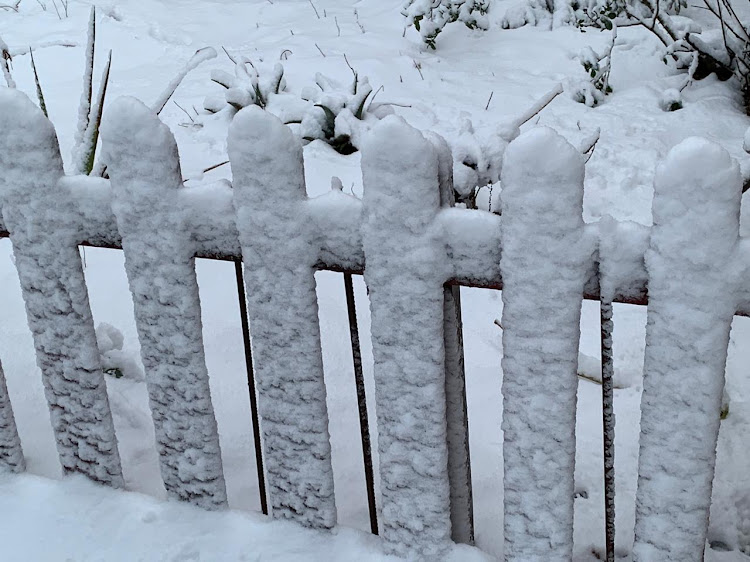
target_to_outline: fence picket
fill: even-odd
[[[67,473],[81,473],[97,481],[119,487],[123,482],[116,441],[78,247],[80,233],[77,227],[77,209],[58,184],[64,174],[57,138],[53,126],[27,97],[15,90],[1,89],[0,94],[0,171],[0,197],[4,224],[10,233],[29,323],[34,339],[38,364],[41,370],[53,429],[63,471]]]
[[[234,202],[244,265],[258,398],[272,516],[292,519],[312,527],[331,528],[336,520],[327,411],[314,272],[320,245],[313,235],[305,189],[301,144],[277,118],[254,106],[241,111],[234,119],[229,133],[229,153],[234,181]]]
[[[592,259],[594,246],[586,235],[582,215],[584,161],[575,149],[550,129],[537,128],[519,137],[507,148],[503,169],[502,217],[503,331],[503,394],[505,538],[505,560],[510,561],[568,561],[572,559],[577,369],[580,310],[583,294],[586,268]]]
[[[113,190],[113,206],[125,256],[125,267],[134,303],[136,323],[160,458],[161,473],[168,495],[209,509],[224,507],[227,501],[217,427],[212,405],[202,337],[200,305],[189,226],[177,204],[177,194],[182,182],[176,143],[170,131],[145,105],[134,99],[120,98],[111,106],[104,123],[102,133]]]
[[[13,410],[9,397],[2,365],[0,363],[0,468],[4,467],[12,472],[22,472],[25,468],[25,461],[13,414]]]
[[[444,291],[444,309],[443,313],[444,331],[446,407],[452,538],[456,543],[474,544],[473,492],[472,488],[466,384],[464,362],[463,333],[460,290],[460,286],[445,286]],[[455,193],[453,187],[453,160],[449,144],[439,135],[428,135],[428,139],[433,144],[438,156],[438,171],[441,208],[448,209],[455,206]]]
[[[383,120],[371,134],[363,148],[362,165],[364,188],[363,243],[367,264],[365,278],[370,292],[373,354],[378,424],[382,503],[381,532],[391,553],[425,559],[439,559],[447,547],[451,534],[446,415],[445,358],[443,333],[444,283],[448,276],[444,247],[434,226],[440,203],[437,153],[431,143],[416,130],[394,118]]]
[[[646,262],[649,273],[649,301],[643,388],[634,556],[635,561],[702,561],[706,536],[719,426],[724,374],[731,323],[737,307],[739,260],[739,218],[742,181],[737,163],[718,145],[699,139],[689,139],[673,149],[657,170],[653,205],[654,221]]]

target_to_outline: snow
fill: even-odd
[[[573,552],[573,509],[575,452],[576,384],[580,312],[587,262],[592,259],[593,245],[585,230],[582,215],[584,165],[581,154],[551,129],[537,128],[513,141],[506,150],[502,178],[502,255],[500,264],[503,276],[503,356],[504,444],[505,560],[570,560]]]
[[[639,472],[634,559],[640,562],[663,560],[703,560],[702,548],[705,542],[720,418],[726,356],[733,314],[736,310],[737,264],[741,184],[739,167],[721,147],[704,140],[691,138],[674,148],[657,171],[654,204],[654,222],[646,262],[649,273],[649,302],[642,403]]]
[[[263,560],[347,562],[353,559],[377,562],[395,561],[399,559],[384,555],[376,538],[361,531],[343,528],[329,534],[318,533],[287,522],[269,520],[257,514],[235,512],[207,512],[181,503],[159,501],[144,495],[131,492],[115,493],[79,478],[57,482],[32,475],[0,475],[0,489],[4,508],[0,514],[3,539],[21,538],[26,542],[23,556],[35,560],[154,560],[175,561],[214,559],[219,552],[222,561],[237,562]],[[469,547],[455,547],[445,562],[488,562],[489,558]],[[54,505],[55,509],[41,515],[38,505]]]
[[[294,520],[312,527],[329,528],[336,523],[336,512],[320,334],[313,267],[318,253],[310,222],[306,219],[307,207],[301,143],[279,119],[255,106],[249,106],[238,113],[231,125],[229,136],[229,155],[232,162],[234,201],[243,259],[249,318],[252,322],[252,346],[272,516]]]
[[[143,363],[160,456],[162,477],[169,496],[182,499],[210,509],[224,507],[227,502],[218,433],[212,405],[202,337],[200,302],[189,231],[176,204],[176,192],[183,187],[177,147],[171,132],[147,106],[133,99],[121,98],[111,105],[102,125],[103,157],[107,162],[112,186],[112,206],[122,238],[126,269],[133,300]]]
[[[572,28],[497,30],[507,3],[489,13],[491,32],[471,31],[459,23],[445,27],[435,52],[424,50],[414,29],[402,36],[401,0],[363,0],[355,7],[330,0],[313,0],[322,18],[317,19],[308,2],[215,0],[194,2],[120,0],[98,8],[97,53],[114,48],[114,61],[107,106],[120,95],[132,95],[151,103],[194,51],[207,45],[251,58],[261,70],[274,67],[282,52],[289,97],[310,86],[318,71],[345,85],[352,77],[342,55],[376,87],[385,86],[377,101],[394,102],[393,110],[418,129],[443,134],[454,148],[467,119],[474,130],[465,138],[485,156],[489,147],[505,149],[505,129],[546,91],[561,82],[567,87],[585,74],[573,55],[588,45],[601,53],[609,34],[582,33]],[[591,237],[599,240],[601,267],[621,298],[642,303],[647,276],[643,256],[648,245],[654,170],[670,149],[688,136],[699,135],[719,143],[748,168],[742,141],[748,125],[737,92],[712,76],[683,90],[684,109],[666,113],[658,106],[663,91],[682,87],[685,78],[661,64],[661,47],[642,29],[620,28],[610,80],[615,91],[597,109],[588,109],[563,94],[521,128],[523,132],[547,124],[578,147],[599,128],[602,135],[586,168],[583,214]],[[191,242],[198,255],[229,258],[240,254],[228,165],[202,172],[226,160],[226,133],[231,114],[195,118],[206,96],[222,90],[210,81],[212,70],[233,70],[222,54],[189,74],[172,97],[197,120],[193,124],[177,106],[168,102],[161,115],[178,140],[185,185],[172,199],[193,231]],[[501,329],[493,324],[503,310],[499,291],[461,288],[477,546],[493,556],[503,557]],[[197,259],[206,363],[219,433],[229,504],[241,510],[258,510],[251,427],[233,264]],[[85,52],[88,3],[72,0],[68,19],[24,0],[18,13],[0,11],[0,35],[8,42],[17,86],[33,98],[35,88],[27,52],[31,45],[63,154],[72,149]],[[332,460],[338,525],[369,529],[341,273],[316,273]],[[747,377],[749,320],[735,318],[726,369],[729,416],[721,424],[706,561],[743,560],[750,544],[747,456],[744,438],[750,421]],[[29,470],[55,479],[60,469],[44,396],[9,240],[0,242],[0,351]],[[344,158],[318,140],[303,147],[308,200],[303,221],[323,264],[363,271],[360,152]],[[638,427],[646,308],[615,304],[615,410],[617,417],[617,551],[626,558],[632,550],[638,446]],[[586,379],[578,382],[573,560],[589,561],[602,557],[603,535],[601,481],[601,388]],[[435,223],[451,279],[500,288],[501,216],[456,208],[440,210]],[[164,498],[145,384],[105,376],[127,488]],[[111,323],[124,334],[123,354],[140,364],[138,337],[121,252],[85,248],[85,271],[94,321]],[[120,244],[107,180],[77,177],[57,182],[60,200],[70,198],[76,207],[78,240]],[[32,533],[10,532],[2,536],[9,553],[21,559],[36,544],[38,520],[58,521],[64,503],[60,497],[42,506],[27,497],[4,512],[13,520],[25,507]],[[97,526],[100,512],[90,509],[74,518],[89,534],[45,532],[66,543],[69,555],[110,548],[93,537],[135,549],[134,544],[110,541],[117,532]],[[364,284],[354,276],[371,421],[375,418],[368,303]],[[250,536],[249,515],[191,511],[191,526],[171,536],[181,546],[184,536],[201,536],[214,517],[243,517],[243,524],[220,536],[222,543]],[[586,301],[581,312],[581,354],[599,357],[599,304]],[[300,558],[324,558],[330,534],[310,534]],[[155,541],[142,557],[180,558],[168,541]],[[357,542],[341,559],[383,557]],[[591,260],[585,292],[597,297],[596,260]],[[200,547],[201,557],[214,560],[223,545],[209,540]],[[742,240],[737,260],[747,273],[750,263],[749,245]],[[750,312],[750,290],[745,282],[739,292],[740,310]],[[62,493],[68,482],[37,481],[40,487]],[[151,524],[154,536],[165,532],[172,514]],[[598,373],[598,359],[581,363],[583,374]],[[344,193],[329,190],[333,175],[340,177]],[[268,550],[270,558],[292,559],[288,551]],[[289,525],[275,547],[282,548],[293,531]],[[0,499],[5,504],[17,486],[8,485]],[[609,215],[615,219],[611,229],[596,221]],[[345,527],[335,527],[333,538],[352,532]],[[78,488],[66,496],[70,502],[83,493]],[[133,518],[118,511],[118,525]],[[461,549],[461,561],[477,551]],[[747,209],[743,209],[743,232],[747,232]],[[323,541],[320,551],[314,551],[313,540]]]

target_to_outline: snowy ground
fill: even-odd
[[[423,51],[412,29],[403,37],[398,0],[315,0],[319,20],[309,3],[301,0],[124,0],[99,3],[97,49],[100,63],[108,48],[114,50],[109,99],[128,94],[150,103],[196,49],[209,45],[252,58],[259,65],[272,65],[287,48],[286,79],[294,92],[312,83],[316,71],[344,81],[351,76],[342,55],[376,88],[383,86],[378,99],[405,105],[395,110],[415,126],[455,138],[468,118],[480,138],[516,116],[559,81],[568,84],[585,76],[574,55],[586,44],[602,49],[607,35],[570,29],[473,32],[454,25],[441,34],[437,52]],[[238,512],[214,515],[136,495],[114,494],[76,480],[62,484],[28,475],[0,478],[0,539],[8,560],[164,560],[277,560],[380,559],[377,541],[347,528],[325,537],[243,512],[260,510],[234,276],[232,264],[198,261],[208,364],[221,437],[230,503]],[[592,222],[604,214],[649,225],[654,165],[671,147],[688,136],[700,135],[723,144],[735,157],[742,158],[742,139],[748,124],[734,90],[710,77],[687,90],[684,110],[667,114],[658,107],[660,93],[681,81],[661,63],[657,42],[636,29],[622,29],[616,46],[611,80],[615,93],[600,107],[591,110],[563,94],[526,128],[539,124],[552,126],[576,145],[599,126],[603,134],[586,171],[585,219]],[[478,547],[490,555],[502,557],[501,330],[492,322],[501,315],[500,293],[465,288],[463,296],[473,475]],[[0,35],[10,46],[18,88],[33,96],[34,90],[27,49],[31,45],[64,155],[70,155],[80,93],[88,2],[70,1],[68,18],[58,19],[50,2],[46,12],[36,1],[23,0],[18,13],[0,10]],[[318,283],[339,522],[342,526],[369,529],[342,280],[340,274],[320,273]],[[750,478],[744,437],[750,426],[750,320],[736,319],[726,372],[731,414],[722,424],[710,537],[714,545],[707,560],[743,560],[737,545],[750,543]],[[59,468],[9,242],[0,240],[0,351],[31,474],[59,478]],[[618,520],[618,550],[627,555],[632,542],[641,372],[645,329],[645,309],[624,305],[615,307]],[[600,386],[581,380],[577,438],[575,559],[585,561],[603,547]],[[144,384],[128,380],[107,378],[128,488],[163,499]],[[121,253],[115,251],[86,249],[86,272],[95,322],[111,323],[125,334],[125,350],[137,359],[138,344]],[[204,117],[202,128],[193,127],[178,106],[169,103],[162,116],[176,134],[183,162],[183,175],[193,183],[228,177],[226,166],[203,175],[200,170],[226,160],[226,122]],[[361,195],[359,154],[343,157],[317,141],[305,147],[308,190],[313,196],[328,190],[332,174],[341,178],[346,189]],[[222,55],[190,74],[173,98],[184,108],[202,107],[204,97],[221,89],[208,78],[211,68],[231,69]],[[584,303],[581,353],[598,357],[598,306]],[[366,373],[370,374],[369,315],[363,283],[356,285]],[[455,560],[482,559],[478,552],[463,548],[453,553]],[[583,358],[584,371],[596,370],[596,362]]]

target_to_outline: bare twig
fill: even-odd
[[[203,170],[203,174],[213,170],[225,165],[229,163],[231,161],[227,160],[209,167]]]
[[[321,19],[317,9],[313,3],[312,0],[308,0],[313,9],[314,10],[317,17],[317,19]]]
[[[368,111],[370,107],[371,108],[374,101],[379,92],[384,91],[384,87],[382,84],[375,92],[371,98],[370,97],[370,101],[368,105]]]
[[[418,62],[414,59],[413,58],[413,63],[415,68],[416,68],[419,73],[422,80],[424,80],[424,77],[421,68],[421,63]]]
[[[487,102],[485,107],[485,111],[487,111],[488,110],[492,99],[494,94],[494,91],[492,91]]]
[[[360,22],[359,17],[358,10],[355,8],[353,12],[355,17],[355,21],[358,26],[360,29],[362,34],[365,34],[365,29],[361,23]]]
[[[554,100],[559,95],[563,92],[563,87],[561,83],[558,83],[555,87],[543,96],[530,108],[513,122],[514,127],[517,128],[521,126],[529,121],[538,114]]]
[[[21,2],[21,0],[17,0],[15,4],[9,5],[11,4],[5,5],[7,4],[0,4],[0,9],[13,11],[17,13],[19,12],[19,6]]]
[[[222,45],[222,50],[224,51],[226,55],[232,63],[236,65],[237,63],[236,59],[231,55],[229,53],[225,47],[223,46]]]
[[[56,0],[52,0],[55,11],[59,20],[62,20],[62,17],[59,10],[57,5]]]
[[[357,94],[356,90],[358,79],[358,74],[348,60],[346,53],[344,53],[343,56],[346,63],[353,75],[354,79],[354,85],[355,91],[352,93]]]
[[[294,53],[289,49],[285,49],[281,52],[280,56],[280,60],[288,60],[288,56]]]
[[[43,11],[47,12],[47,7],[46,3],[41,0],[36,0],[38,4],[39,4]]]
[[[173,103],[181,110],[185,113],[192,123],[195,123],[194,119],[192,117],[187,110],[186,110],[181,106],[174,100],[173,99]]]
[[[337,20],[337,17],[334,17],[335,24],[337,29],[337,36],[340,37],[341,35],[341,30]]]
[[[325,53],[324,53],[318,45],[316,42],[315,45],[316,47],[323,57],[326,57]]]

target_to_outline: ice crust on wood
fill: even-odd
[[[52,125],[26,96],[14,90],[2,89],[0,94],[0,198],[4,227],[10,232],[30,328],[34,337],[38,365],[41,370],[53,428],[63,471],[81,473],[95,480],[118,487],[123,485],[119,455],[100,362],[78,247],[80,240],[79,219],[76,207],[58,185],[64,173],[56,135]]]
[[[116,217],[125,256],[125,266],[134,303],[136,323],[160,458],[161,471],[167,493],[171,496],[209,509],[224,507],[227,502],[217,427],[212,406],[203,346],[199,294],[194,265],[194,248],[190,241],[190,227],[178,206],[178,193],[182,185],[177,146],[169,129],[142,103],[131,98],[120,98],[109,109],[102,127],[103,147],[113,188],[112,208]]]
[[[305,189],[301,143],[279,119],[253,105],[239,111],[230,128],[228,149],[232,165],[235,210],[243,257],[254,362],[268,483],[273,517],[291,519],[311,527],[331,528],[336,520],[326,400],[314,273],[319,247]]]
[[[372,311],[372,337],[378,425],[382,504],[382,533],[389,553],[428,560],[440,559],[449,544],[451,533],[446,420],[445,360],[443,323],[444,299],[443,282],[447,277],[445,248],[435,224],[440,208],[437,150],[418,132],[396,117],[387,117],[372,130],[361,151],[364,188],[363,243],[367,264],[365,271]]]
[[[646,258],[649,277],[649,300],[642,402],[638,490],[637,495],[634,559],[639,562],[672,561],[702,561],[707,528],[724,380],[724,373],[731,322],[737,307],[738,276],[742,262],[738,249],[740,204],[742,183],[739,167],[724,149],[706,140],[691,138],[674,148],[657,170],[653,206],[654,225]]]
[[[502,220],[503,332],[503,349],[504,445],[505,559],[509,561],[568,561],[572,558],[577,366],[580,312],[587,266],[592,260],[593,238],[586,233],[582,217],[584,161],[579,153],[552,129],[536,128],[509,144],[503,166]]]

